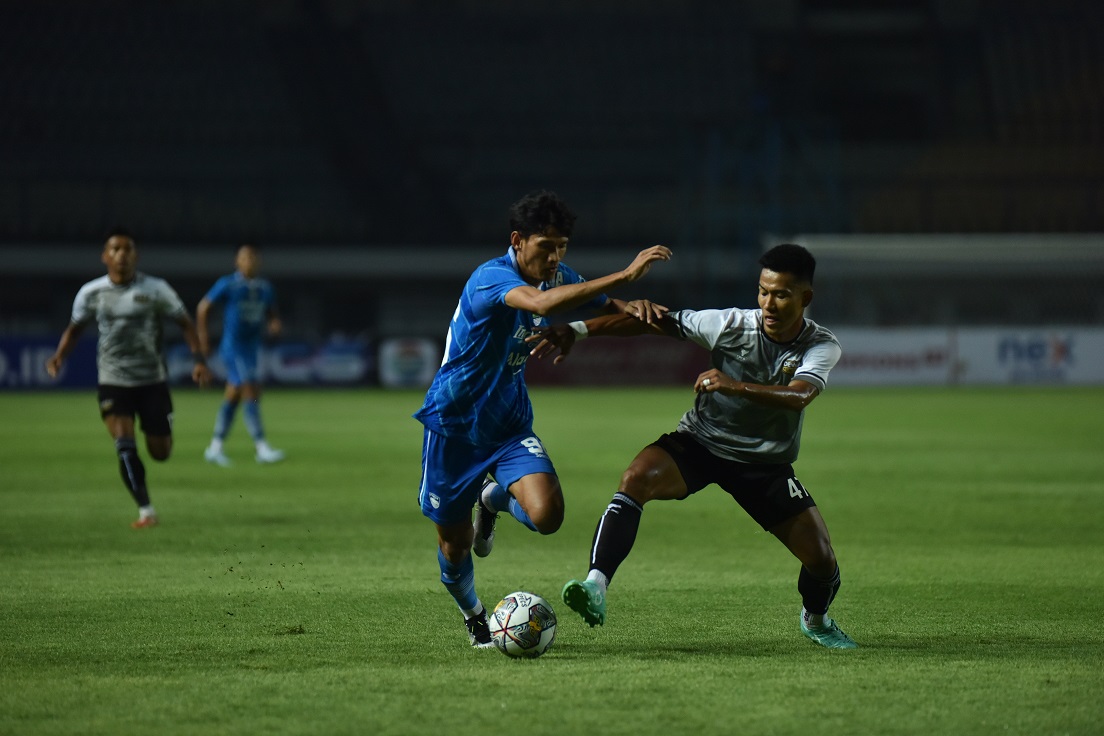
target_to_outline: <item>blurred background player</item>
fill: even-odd
[[[621,478],[620,486],[595,529],[588,578],[568,581],[562,592],[563,600],[593,627],[605,622],[607,586],[633,547],[645,503],[655,500],[685,499],[713,482],[730,494],[761,527],[779,539],[801,563],[797,587],[803,603],[798,625],[803,635],[827,648],[852,649],[857,645],[826,613],[840,586],[840,572],[826,525],[812,497],[796,477],[791,463],[798,457],[804,410],[826,386],[828,374],[840,358],[841,348],[833,333],[803,317],[811,298],[816,259],[802,246],[786,244],[772,248],[761,257],[757,309],[681,310],[651,324],[635,319],[604,317],[557,327],[533,351],[538,358],[558,346],[565,356],[578,336],[659,334],[692,341],[710,350],[713,368],[700,374],[695,382],[696,400],[675,429],[641,450]]]
[[[252,244],[244,244],[238,249],[235,261],[236,271],[219,278],[199,303],[196,316],[200,346],[205,356],[209,354],[208,319],[212,305],[219,304],[223,307],[222,331],[219,352],[227,373],[224,398],[217,415],[212,439],[204,454],[206,461],[225,467],[232,463],[223,450],[224,442],[230,430],[239,405],[244,397],[243,415],[245,423],[255,445],[255,458],[258,463],[275,463],[284,459],[284,452],[273,448],[266,441],[260,410],[260,386],[258,372],[260,347],[265,333],[274,337],[280,334],[282,325],[277,312],[274,289],[269,281],[258,276],[261,264],[259,248]]]
[[[670,249],[657,245],[640,252],[627,269],[588,282],[562,262],[576,217],[554,192],[533,192],[511,206],[510,246],[505,254],[478,266],[467,281],[448,330],[444,358],[425,397],[424,406],[414,415],[424,426],[422,477],[419,496],[422,511],[437,527],[441,580],[465,617],[471,645],[480,648],[492,646],[485,609],[476,594],[471,549],[483,557],[491,551],[496,513],[506,511],[531,530],[550,535],[560,527],[565,512],[562,492],[554,466],[532,427],[533,414],[523,374],[530,351],[525,339],[546,322],[546,316],[579,307],[602,313],[634,313],[649,321],[666,309],[647,302],[625,302],[605,296],[605,289],[636,281],[648,272],[653,263],[670,259]],[[472,506],[478,507],[473,525]]]
[[[94,320],[98,329],[97,356],[98,398],[102,420],[114,441],[123,481],[139,508],[139,518],[131,525],[137,529],[155,526],[159,520],[150,499],[144,466],[136,449],[135,416],[139,418],[149,454],[156,461],[168,460],[172,449],[172,404],[162,352],[162,320],[169,319],[179,324],[195,361],[191,377],[203,387],[210,379],[194,324],[180,298],[165,280],[137,272],[137,249],[134,239],[126,230],[116,229],[108,234],[101,257],[108,273],[81,286],[74,301],[71,320],[61,337],[56,351],[44,364],[49,375],[55,378],[84,328]]]

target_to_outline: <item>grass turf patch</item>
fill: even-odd
[[[1104,637],[1098,624],[1104,569],[1104,424],[1100,389],[832,390],[809,408],[798,474],[820,504],[841,562],[844,585],[832,611],[861,649],[835,653],[812,646],[797,631],[797,563],[722,492],[712,487],[686,501],[648,504],[636,546],[610,589],[608,624],[591,630],[558,600],[563,581],[584,574],[594,524],[635,452],[677,423],[693,396],[683,389],[533,390],[538,431],[558,468],[568,501],[565,522],[558,534],[542,538],[502,518],[493,556],[476,562],[478,591],[488,606],[513,589],[533,589],[554,604],[560,619],[556,645],[541,660],[521,661],[469,648],[461,617],[438,581],[433,527],[416,508],[422,429],[410,416],[420,403],[420,392],[271,390],[263,403],[270,439],[289,454],[279,466],[257,466],[241,425],[227,444],[234,468],[209,466],[201,458],[219,400],[218,392],[176,391],[176,452],[166,464],[144,460],[162,526],[137,532],[127,526],[135,514],[90,392],[0,394],[0,553],[4,560],[0,589],[0,733],[327,733],[420,734],[461,725],[471,731],[514,728],[537,734],[763,733],[1097,733],[1104,710]]]

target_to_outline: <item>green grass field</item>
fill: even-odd
[[[239,419],[228,448],[236,467],[222,470],[201,461],[220,392],[176,391],[176,455],[166,464],[147,463],[151,492],[163,522],[156,530],[131,530],[134,508],[119,479],[114,452],[89,392],[0,394],[0,734],[812,734],[1099,734],[1104,724],[1104,389],[830,390],[809,409],[797,474],[817,499],[832,532],[845,583],[832,612],[861,647],[851,652],[821,650],[798,634],[797,563],[716,487],[687,500],[648,505],[636,548],[613,582],[607,626],[591,631],[558,600],[563,581],[584,574],[593,527],[633,454],[676,422],[693,398],[688,390],[533,390],[538,428],[560,472],[569,506],[561,532],[544,538],[502,518],[493,556],[476,563],[478,590],[488,606],[515,588],[549,597],[561,617],[556,646],[541,660],[519,661],[469,647],[460,616],[438,580],[433,527],[417,509],[421,429],[411,417],[421,392],[272,391],[264,403],[270,439],[290,455],[280,466],[257,467]]]

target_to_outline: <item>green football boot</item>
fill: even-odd
[[[822,627],[808,626],[802,615],[800,621],[801,632],[812,641],[824,647],[834,649],[855,649],[858,645],[844,632],[838,626],[834,620],[826,618]]]
[[[582,616],[585,622],[592,627],[604,624],[606,616],[606,603],[605,596],[596,582],[588,580],[570,580],[565,585],[562,591],[562,598],[567,605]]]

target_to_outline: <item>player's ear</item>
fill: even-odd
[[[512,231],[510,237],[510,242],[513,248],[518,249],[524,240],[521,235],[518,231]]]
[[[801,299],[803,308],[808,307],[811,302],[813,298],[813,292],[812,288],[808,288],[803,291]]]

